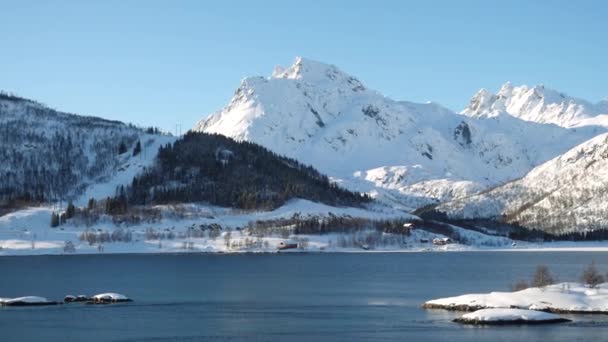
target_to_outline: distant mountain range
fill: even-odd
[[[604,212],[604,190],[608,177],[602,170],[607,156],[608,100],[592,103],[540,86],[531,87],[506,84],[495,94],[482,88],[462,112],[456,113],[436,103],[416,103],[394,100],[366,87],[364,83],[335,66],[299,57],[289,68],[277,67],[269,77],[245,77],[226,107],[200,120],[193,128],[194,132],[223,135],[239,142],[250,142],[319,170],[335,183],[350,190],[367,193],[381,203],[406,211],[426,207],[455,219],[487,219],[560,233],[608,228],[601,223]],[[188,160],[171,159],[171,177],[166,178],[155,172],[162,164],[156,156],[160,147],[175,143],[178,138],[113,121],[61,113],[30,100],[2,94],[0,98],[0,130],[4,138],[0,142],[0,201],[34,200],[45,202],[70,199],[82,204],[89,198],[115,197],[117,187],[132,185],[134,179],[143,175],[153,180],[143,188],[147,194],[138,200],[143,204],[158,186],[165,190],[177,181],[190,185],[187,172],[203,161],[193,161],[194,142],[206,140],[190,137],[187,143]],[[191,187],[184,201],[206,198],[193,193]],[[320,189],[319,196],[334,196],[334,189]],[[322,175],[306,171],[303,177],[314,176],[301,185]],[[133,152],[138,141],[144,152],[138,156]],[[235,145],[242,151],[266,151]],[[280,164],[290,161],[278,156],[272,161]],[[249,187],[248,196],[263,198],[251,193],[255,187]],[[243,203],[257,203],[250,199],[242,199]],[[196,183],[202,190],[207,185]],[[339,195],[350,198],[347,192]]]
[[[358,79],[345,73],[335,66],[298,57],[290,68],[278,67],[270,77],[252,77],[244,79],[229,104],[221,110],[200,121],[193,130],[226,135],[235,139],[255,142],[277,152],[313,165],[351,189],[368,192],[382,200],[411,209],[425,205],[468,196],[489,187],[522,177],[534,167],[605,131],[600,112],[606,103],[594,105],[539,86],[535,88],[504,86],[496,96],[482,89],[460,115],[437,104],[396,101],[368,88]],[[562,119],[559,125],[547,123]]]

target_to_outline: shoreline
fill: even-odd
[[[438,249],[427,249],[423,250],[417,249],[374,250],[330,250],[326,251],[320,250],[294,250],[286,251],[270,250],[228,251],[181,251],[177,250],[159,251],[128,251],[106,252],[90,251],[71,253],[6,253],[0,252],[0,258],[7,257],[34,257],[38,256],[69,257],[99,255],[135,255],[139,256],[148,255],[152,256],[167,255],[226,255],[230,256],[239,255],[274,255],[297,254],[301,255],[312,254],[382,254],[405,253],[540,253],[593,253],[608,252],[608,246],[604,247],[546,247],[515,248],[511,249],[499,248],[494,249],[488,248]]]

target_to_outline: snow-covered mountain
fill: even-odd
[[[539,85],[532,87],[524,86],[514,86],[507,81],[496,94],[492,93],[485,89],[480,89],[471,100],[469,104],[461,113],[474,118],[491,117],[506,113],[524,120],[541,123],[550,123],[565,127],[576,127],[590,125],[608,126],[608,100],[604,100],[594,104]]]
[[[535,168],[523,178],[477,195],[445,203],[437,207],[438,211],[447,213],[451,218],[463,219],[480,218],[496,219],[510,223],[517,223],[526,227],[540,229],[559,234],[576,231],[607,229],[608,225],[605,219],[608,215],[608,134],[601,134],[573,148],[567,152]]]
[[[601,127],[588,127],[572,130],[557,126],[529,122],[504,113],[489,116],[473,117],[457,114],[437,104],[396,101],[368,88],[360,81],[334,66],[298,57],[290,68],[277,67],[270,77],[253,77],[245,78],[226,107],[199,122],[193,130],[221,134],[240,140],[252,141],[280,153],[312,165],[353,190],[370,192],[390,201],[412,207],[472,194],[488,186],[523,176],[533,167],[604,131]]]
[[[150,163],[156,155],[160,143],[171,141],[173,138],[154,133],[148,134],[139,128],[119,122],[94,117],[82,116],[60,112],[33,101],[0,92],[0,207],[11,207],[33,203],[74,200],[86,195],[81,202],[87,201],[88,197],[113,196],[118,183],[130,183],[135,173]],[[139,141],[142,152],[135,156],[133,150]]]

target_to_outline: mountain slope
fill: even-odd
[[[276,152],[302,161],[333,177],[350,189],[368,192],[392,202],[414,207],[471,194],[487,186],[522,176],[533,167],[605,130],[595,127],[589,127],[574,131],[551,125],[530,123],[508,115],[500,115],[478,119],[456,114],[436,104],[430,103],[422,104],[393,100],[365,87],[360,81],[333,66],[298,57],[290,68],[279,68],[269,77],[252,77],[244,79],[229,104],[223,109],[200,121],[195,127],[195,131],[222,134],[236,139],[256,142]]]
[[[109,181],[118,174],[144,159],[144,155],[151,154],[150,149],[156,140],[163,141],[166,137],[156,134],[147,134],[141,129],[120,122],[91,117],[81,116],[60,112],[33,101],[10,95],[0,93],[0,155],[0,207],[13,207],[22,204],[46,202],[74,199],[83,194],[90,185]],[[133,156],[133,150],[138,141],[143,148],[139,156]],[[114,187],[105,191],[96,191],[104,195],[113,195]]]
[[[521,225],[525,227],[539,229],[556,234],[561,234],[577,231],[590,231],[608,228],[608,224],[605,219],[608,215],[608,134],[602,134],[535,168],[521,179],[471,197],[453,201],[438,206],[437,210],[448,214],[451,219],[471,219],[486,218]]]
[[[514,87],[507,81],[495,95],[485,89],[481,89],[471,100],[469,104],[461,113],[474,118],[495,116],[502,113],[506,113],[524,120],[540,123],[550,123],[565,127],[576,127],[592,125],[608,126],[608,104],[606,100],[593,104],[587,101],[569,96],[563,93],[538,85],[534,87],[522,86]]]

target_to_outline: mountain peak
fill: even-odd
[[[485,88],[481,88],[472,98],[468,106],[463,110],[462,114],[472,117],[493,116],[488,114],[491,110],[491,107],[495,104],[497,97],[492,93]]]
[[[512,93],[514,88],[514,87],[510,81],[506,81],[501,87],[498,93],[498,95],[505,95],[505,96]]]
[[[334,65],[321,62],[298,56],[290,67],[286,68],[279,66],[275,67],[273,72],[271,78],[276,79],[291,79],[300,80],[311,83],[346,83],[354,91],[364,90],[365,88],[361,82],[354,77],[347,74]]]

